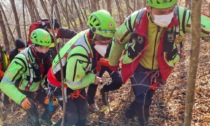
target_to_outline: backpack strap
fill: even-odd
[[[76,39],[77,42],[70,46],[70,47],[61,59],[62,66],[64,67],[66,65],[69,52],[74,48],[79,45],[80,47],[80,45],[82,46],[87,50],[89,59],[89,65],[86,67],[86,72],[88,72],[90,68],[91,64],[90,66],[90,63],[92,63],[93,57],[91,53],[90,49],[87,44],[87,42],[84,43],[85,40],[86,42],[85,37],[85,33],[82,34],[84,35],[81,35],[78,39],[77,41]],[[59,70],[60,72],[61,67],[60,69],[60,63],[59,63],[55,65],[52,70],[55,75]],[[86,57],[80,54],[76,54],[74,55],[79,55],[84,57]]]
[[[138,27],[139,26],[143,15],[146,11],[146,8],[141,9],[139,10],[134,23],[134,27],[133,31],[135,32]]]
[[[175,14],[177,15],[179,22],[179,33],[180,35],[184,35],[185,31],[185,25],[184,27],[186,20],[186,16],[187,10],[186,10],[183,8],[179,7],[175,7]]]
[[[28,91],[33,82],[34,74],[33,75],[33,70],[30,59],[29,58],[29,48],[26,49],[22,51],[21,50],[21,55],[22,53],[25,57],[26,58],[29,70],[30,78],[26,87],[25,90]]]
[[[127,28],[131,33],[134,32],[135,32],[139,25],[143,15],[146,10],[146,8],[144,8],[139,10],[138,9],[137,15],[135,19],[134,24],[132,24],[131,16],[132,17],[131,15],[130,15],[127,20],[127,26],[128,24]]]
[[[143,45],[145,45],[145,41],[144,37],[141,36],[136,33],[136,31],[138,28],[141,22],[142,17],[145,12],[146,12],[146,8],[142,8],[144,9],[139,10],[137,13],[136,17],[134,21],[133,27],[135,28],[129,30],[131,31],[131,36],[129,41],[127,45],[128,47],[128,52],[129,50],[128,57],[132,59],[133,59],[138,55],[141,53],[145,46]],[[131,21],[132,20],[128,19],[129,28],[131,25]]]

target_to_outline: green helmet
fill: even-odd
[[[108,11],[104,10],[99,10],[95,12],[94,12],[88,17],[87,26],[96,34],[98,34],[102,36],[111,38],[113,37],[116,30],[116,23],[115,21]]]
[[[161,9],[168,8],[174,6],[176,3],[177,5],[177,0],[146,0],[146,2],[147,6],[148,6]]]
[[[36,44],[42,46],[50,46],[52,42],[52,40],[50,35],[51,34],[46,31],[46,30],[38,28],[39,29],[37,29],[32,32],[30,37],[33,44]]]

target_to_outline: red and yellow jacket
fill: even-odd
[[[175,64],[179,59],[181,50],[182,42],[183,37],[184,39],[184,33],[190,32],[191,28],[191,20],[190,11],[185,9],[181,7],[175,7],[174,16],[171,22],[167,28],[161,28],[157,25],[154,27],[149,27],[152,25],[156,25],[150,20],[150,15],[146,8],[140,10],[135,12],[129,16],[119,28],[115,34],[115,40],[112,44],[112,46],[109,57],[109,61],[110,65],[115,66],[118,64],[123,51],[124,51],[122,59],[122,68],[121,73],[124,84],[131,76],[136,69],[139,63],[143,66],[148,69],[155,70],[159,70],[161,74],[163,81],[166,81],[173,68]],[[210,28],[208,24],[210,18],[202,14],[201,18],[202,28],[201,37],[205,39],[209,38]],[[156,26],[157,32],[152,31]],[[156,55],[147,55],[152,52]],[[154,46],[150,45],[156,45]]]

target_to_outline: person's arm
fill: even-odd
[[[104,58],[100,58],[100,59],[97,63],[97,65],[95,69],[98,74],[101,70],[101,67],[106,66],[104,67],[108,67],[110,70],[114,71],[118,71],[116,70],[120,67],[118,65],[116,66],[110,66],[109,61],[108,60]]]
[[[182,28],[184,33],[190,33],[191,31],[192,24],[191,23],[191,12],[190,10],[186,10],[182,7],[179,7],[179,15],[181,18],[180,17],[180,22],[184,22],[184,24],[182,24]],[[210,43],[210,26],[209,24],[210,20],[210,16],[209,16],[202,14],[201,17],[201,39],[202,37],[205,41],[209,41]]]
[[[69,29],[59,28],[58,32],[56,37],[59,38],[63,38],[70,39],[76,35],[78,33],[74,31]]]
[[[3,92],[10,98],[18,104],[21,104],[22,101],[26,96],[23,94],[16,88],[15,83],[24,73],[27,66],[26,67],[26,63],[25,56],[21,54],[20,54],[16,57],[18,58],[13,59],[13,60],[6,71],[2,80],[0,84],[0,88],[2,91]]]
[[[88,64],[88,59],[89,59],[88,55],[86,51],[83,47],[79,46],[76,47],[70,51],[70,55],[69,53],[66,69],[66,83],[70,89],[75,90],[80,89],[86,87],[91,84],[95,82],[96,76],[93,72],[86,72],[86,68]]]
[[[127,44],[130,39],[131,35],[131,30],[133,29],[133,25],[138,12],[136,11],[127,18],[125,20],[123,24],[121,24],[121,25],[117,30],[115,34],[114,41],[112,41],[112,45],[111,50],[109,56],[109,62],[111,66],[117,66],[119,64],[119,60],[121,56],[124,49],[125,49],[125,45]]]

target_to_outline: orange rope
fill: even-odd
[[[81,90],[76,90],[72,93],[70,93],[70,97],[73,99],[80,97],[84,99],[85,99],[85,97],[81,95]]]

